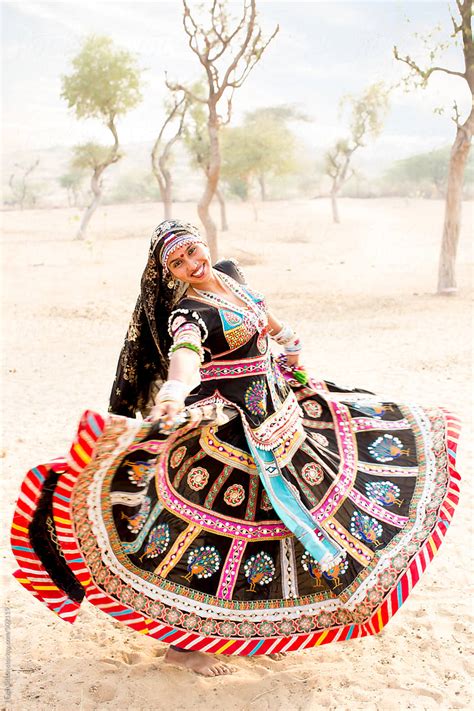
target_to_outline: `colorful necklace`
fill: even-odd
[[[198,289],[194,286],[193,289],[198,295],[216,305],[231,310],[236,311],[244,316],[244,319],[249,319],[250,313],[253,317],[254,325],[260,333],[267,328],[268,323],[265,311],[256,303],[250,297],[233,279],[224,274],[216,274],[217,278],[241,301],[245,304],[245,307],[234,303],[215,293]]]

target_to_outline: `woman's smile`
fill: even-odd
[[[205,262],[203,262],[191,273],[190,277],[193,279],[200,279],[204,277],[206,270],[206,266]]]

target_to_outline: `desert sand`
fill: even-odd
[[[342,224],[332,225],[327,200],[260,204],[256,222],[249,205],[229,205],[230,230],[220,236],[221,256],[237,256],[251,284],[263,290],[276,312],[296,326],[305,344],[304,362],[310,371],[336,383],[362,387],[402,400],[453,408],[464,422],[457,466],[464,479],[462,499],[442,548],[407,602],[379,636],[324,646],[275,661],[265,657],[231,658],[237,672],[229,677],[205,678],[162,664],[166,646],[128,630],[85,602],[74,626],[58,619],[17,584],[10,574],[15,568],[6,535],[19,485],[27,468],[65,453],[83,409],[90,408],[105,412],[119,351],[136,298],[152,229],[163,218],[160,204],[101,207],[91,223],[90,243],[71,242],[80,214],[74,208],[3,213],[3,367],[4,408],[2,458],[5,482],[2,504],[4,526],[3,585],[9,698],[5,707],[14,711],[73,708],[89,711],[96,709],[226,711],[469,709],[472,672],[472,608],[470,600],[473,536],[470,475],[472,470],[471,383],[471,263],[472,205],[465,203],[458,261],[459,295],[445,299],[434,295],[443,210],[442,202],[398,199],[341,200]],[[175,216],[195,220],[194,203],[175,205]]]

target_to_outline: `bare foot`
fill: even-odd
[[[268,655],[272,660],[276,660],[277,661],[282,659],[286,657],[288,653],[284,652],[278,652],[276,653],[272,653]]]
[[[191,652],[181,652],[168,648],[164,658],[164,662],[183,668],[187,668],[201,675],[209,677],[233,673],[234,668],[222,662],[211,655],[199,651]]]

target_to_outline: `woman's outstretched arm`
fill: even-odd
[[[299,342],[291,328],[287,326],[275,316],[271,310],[267,310],[268,321],[270,332],[270,336],[278,342],[278,336],[284,333],[286,328],[288,331],[287,336],[288,340],[287,343],[293,343],[297,340]],[[289,365],[298,365],[299,359],[299,351],[292,353],[286,352],[286,347],[285,349],[286,355]]]
[[[168,379],[159,391],[156,402],[150,413],[151,420],[163,419],[166,426],[172,426],[175,416],[183,409],[185,399],[196,380],[200,363],[200,355],[194,351],[187,348],[180,348],[172,353],[168,373]]]

